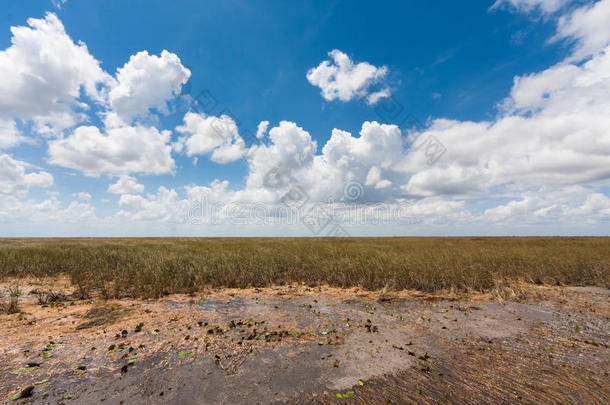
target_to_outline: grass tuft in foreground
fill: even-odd
[[[28,277],[41,277],[66,274],[78,288],[78,295],[87,297],[94,292],[104,298],[133,297],[157,297],[170,293],[194,292],[205,287],[259,287],[296,282],[303,282],[313,286],[323,284],[340,287],[357,286],[369,290],[386,288],[390,290],[413,289],[429,292],[447,291],[491,291],[521,282],[554,285],[587,285],[610,286],[610,238],[302,238],[161,238],[153,239],[0,239],[0,279]]]

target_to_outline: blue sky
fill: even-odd
[[[323,218],[331,214],[335,232],[356,235],[563,234],[607,234],[610,205],[608,187],[610,146],[607,48],[610,36],[603,18],[609,15],[610,1],[529,0],[409,2],[320,1],[306,2],[254,1],[31,1],[3,0],[0,9],[0,73],[0,163],[0,236],[132,235],[313,235],[330,233],[302,222],[277,219],[277,211],[294,188],[308,196],[299,217],[324,203]],[[382,221],[347,220],[344,213],[369,212],[372,204],[383,204],[388,213],[398,206],[410,221],[386,215]],[[222,211],[220,220],[189,218],[189,207],[203,203]],[[245,217],[264,209],[265,221],[244,225],[225,212],[237,206]],[[403,118],[413,116],[422,124],[416,130],[405,128]],[[269,121],[260,141],[253,137],[261,121]],[[442,154],[430,160],[430,146],[442,146]],[[193,104],[202,94],[215,108]],[[348,186],[355,186],[357,197],[344,194]],[[280,180],[271,185],[266,180],[270,172]],[[387,111],[402,108],[395,117]],[[339,66],[339,57],[349,65]]]

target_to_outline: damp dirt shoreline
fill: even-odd
[[[575,403],[608,403],[610,399],[610,351],[610,289],[591,287],[556,287],[528,286],[524,298],[510,302],[485,294],[426,294],[414,291],[385,292],[298,285],[243,289],[213,289],[190,295],[170,295],[159,299],[83,300],[72,298],[74,291],[66,279],[57,278],[43,281],[63,298],[41,305],[39,298],[40,281],[21,282],[18,313],[0,315],[0,403],[69,404],[262,403]]]

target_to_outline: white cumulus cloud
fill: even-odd
[[[92,197],[90,193],[84,192],[80,192],[76,194],[79,200],[86,201],[90,201]]]
[[[8,148],[18,144],[23,139],[18,130],[13,120],[4,120],[0,118],[0,149]]]
[[[281,189],[292,183],[291,177],[297,174],[299,170],[311,164],[318,144],[313,141],[309,133],[292,122],[283,121],[276,127],[272,128],[269,132],[270,145],[261,144],[252,146],[248,154],[249,173],[247,180],[248,191],[258,193],[266,194],[271,190]]]
[[[586,5],[576,10],[572,13],[560,17],[557,32],[553,40],[563,39],[567,38],[576,42],[575,49],[569,60],[576,61],[587,57],[593,55],[606,47],[610,40],[610,0],[601,0],[590,5]]]
[[[32,172],[34,171],[27,172],[29,164],[25,162],[17,160],[6,154],[0,154],[0,195],[14,195],[23,196],[28,193],[29,188],[34,186],[43,187],[49,187],[53,185],[53,177],[50,173],[43,171]]]
[[[121,175],[116,183],[109,185],[107,192],[114,194],[139,194],[143,192],[145,187],[143,184],[139,184],[135,178],[131,176],[127,175]]]
[[[63,25],[55,14],[47,13],[44,19],[28,19],[28,26],[11,27],[12,36],[10,47],[0,52],[0,119],[12,119],[33,120],[39,132],[56,133],[72,126],[83,119],[82,115],[74,112],[74,106],[83,107],[79,100],[82,88],[85,94],[95,100],[103,101],[103,94],[97,88],[97,84],[109,84],[113,79],[100,68],[99,63],[88,51],[87,46],[83,43],[75,44],[66,33]]]
[[[179,143],[178,149],[185,147],[187,156],[202,155],[211,154],[210,159],[215,162],[220,163],[226,163],[234,161],[243,157],[246,152],[245,143],[239,134],[237,126],[231,117],[224,115],[218,117],[189,112],[184,117],[184,121],[183,125],[176,128],[177,132],[184,134]]]
[[[309,70],[306,76],[308,81],[313,85],[320,88],[323,98],[328,101],[338,100],[346,102],[356,98],[367,98],[368,104],[374,104],[382,98],[390,96],[390,92],[387,87],[378,91],[373,91],[373,85],[380,83],[387,76],[388,70],[386,66],[378,67],[374,66],[366,62],[354,63],[349,56],[339,50],[335,49],[328,53],[332,60],[328,60],[324,61],[318,66]]]
[[[78,170],[87,176],[99,176],[103,174],[124,174],[128,173],[163,174],[171,173],[175,167],[175,163],[171,155],[170,131],[160,131],[153,127],[146,127],[142,126],[110,128],[106,133],[102,133],[97,127],[89,126],[80,126],[69,136],[62,139],[53,140],[49,142],[49,163]]]
[[[125,217],[136,220],[145,220],[176,221],[183,214],[184,202],[181,202],[176,191],[165,187],[159,187],[157,194],[151,194],[145,197],[137,195],[129,194],[122,195],[119,200],[119,206],[123,209],[116,215],[119,217]]]
[[[258,139],[262,139],[267,132],[268,127],[270,123],[269,121],[261,121],[258,125],[256,134],[256,138]]]
[[[109,92],[109,100],[112,110],[127,123],[137,116],[144,116],[148,114],[150,109],[154,108],[163,113],[167,113],[167,101],[175,97],[180,92],[181,86],[187,82],[191,74],[190,70],[184,67],[176,54],[163,50],[160,56],[149,55],[147,51],[143,51],[131,56],[130,60],[122,67],[117,70],[116,83]]]

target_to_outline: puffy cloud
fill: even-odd
[[[270,121],[261,121],[258,125],[256,134],[256,138],[258,139],[262,139],[267,132],[268,127],[270,123],[268,122]]]
[[[483,220],[494,222],[511,223],[557,222],[561,221],[566,222],[572,221],[580,223],[587,222],[591,223],[610,220],[610,197],[579,185],[551,189],[544,187],[534,191],[527,191],[518,199],[512,200],[504,204],[485,210]]]
[[[400,129],[394,125],[380,124],[376,122],[364,122],[359,137],[354,137],[348,132],[337,129],[333,130],[330,138],[322,149],[321,153],[317,154],[317,143],[313,141],[309,133],[292,122],[282,121],[280,125],[270,130],[269,143],[252,146],[248,154],[248,165],[249,171],[245,189],[236,193],[236,199],[249,201],[278,202],[291,188],[299,187],[306,191],[308,200],[323,202],[348,200],[355,203],[370,202],[393,202],[405,197],[406,193],[400,187],[405,181],[405,173],[399,166],[405,155],[405,143]]]
[[[542,117],[562,116],[568,114],[584,114],[601,115],[607,110],[610,100],[608,93],[610,89],[610,46],[599,54],[582,65],[568,64],[559,64],[542,72],[516,78],[510,96],[503,104],[504,109],[509,113],[535,113]]]
[[[122,67],[117,70],[116,83],[109,92],[109,100],[112,110],[127,123],[137,116],[144,116],[148,114],[150,109],[154,108],[163,113],[167,112],[167,102],[180,92],[181,86],[187,82],[191,74],[190,70],[183,66],[178,56],[163,49],[161,56],[149,55],[147,51],[143,51],[131,56],[130,60]]]
[[[420,137],[432,136],[447,146],[447,152],[434,167],[428,167],[414,155],[409,155],[401,165],[411,176],[404,190],[415,195],[463,194],[484,193],[494,188],[510,186],[528,190],[545,185],[549,187],[591,183],[610,178],[610,63],[610,37],[605,27],[594,28],[602,21],[608,20],[609,0],[602,0],[594,4],[582,6],[559,20],[558,37],[570,37],[576,41],[573,55],[564,61],[541,72],[515,78],[509,97],[501,103],[502,114],[497,120],[488,122],[464,122],[438,119]],[[524,209],[536,202],[534,198],[525,196],[522,200],[516,200],[498,211]],[[582,64],[568,63],[589,54],[594,55]]]
[[[318,144],[313,141],[309,133],[292,122],[283,121],[276,127],[272,128],[269,132],[270,145],[253,145],[250,149],[248,155],[249,174],[247,180],[247,188],[251,191],[266,193],[271,190],[282,189],[292,183],[292,177],[298,173],[300,169],[307,167],[311,164]]]
[[[120,196],[119,205],[121,210],[116,216],[117,218],[138,221],[142,220],[178,224],[192,224],[211,223],[217,219],[230,220],[229,218],[219,216],[228,211],[224,208],[230,206],[235,193],[227,189],[229,182],[215,180],[208,186],[200,186],[192,185],[184,188],[185,194],[184,198],[180,197],[178,191],[164,187],[160,187],[155,194],[149,194],[145,196],[127,194]],[[214,212],[215,207],[219,210]]]
[[[92,102],[101,106],[104,123],[107,128],[125,127],[132,123],[133,118],[147,116],[152,108],[162,113],[167,112],[167,102],[180,92],[181,87],[190,78],[190,71],[182,65],[178,56],[165,50],[158,56],[150,55],[145,50],[133,55],[125,65],[117,70],[116,79],[102,70],[99,63],[89,52],[86,45],[81,42],[76,43],[68,36],[62,23],[54,13],[47,13],[44,19],[28,19],[28,26],[11,27],[11,46],[0,52],[0,148],[15,145],[19,140],[15,126],[15,120],[32,121],[37,132],[59,136],[66,130],[89,118],[85,112],[91,107],[81,100],[81,95],[87,95]]]
[[[64,204],[54,194],[41,201],[19,198],[12,195],[0,199],[0,223],[3,223],[3,230],[9,234],[33,236],[40,236],[41,232],[50,236],[65,234],[67,224],[75,225],[74,230],[83,229],[83,223],[97,220],[95,213],[95,208],[90,202],[74,200]],[[11,227],[10,224],[19,224],[15,227]],[[73,235],[74,231],[67,233]]]
[[[572,0],[496,0],[494,4],[490,8],[491,10],[507,5],[516,9],[522,12],[530,12],[535,10],[539,10],[544,13],[554,13]]]
[[[171,173],[176,165],[171,155],[170,131],[159,131],[155,128],[139,126],[110,128],[105,135],[96,127],[90,126],[80,126],[72,134],[66,138],[49,141],[49,163],[78,170],[86,175],[95,177],[105,174],[122,174],[131,173],[162,174]]]
[[[107,192],[114,194],[138,194],[144,192],[144,185],[138,183],[134,177],[127,175],[121,175],[116,183],[109,185]]]
[[[0,156],[0,195],[15,195],[22,196],[28,193],[29,188],[34,186],[45,187],[49,187],[53,185],[53,176],[49,173],[42,171],[25,173],[30,164],[25,162],[16,160],[5,153]]]
[[[386,179],[382,179],[382,173],[379,167],[375,166],[372,166],[368,173],[366,177],[365,184],[367,186],[372,186],[377,189],[385,188],[392,185],[391,181]]]
[[[44,19],[28,19],[28,27],[12,27],[12,45],[0,53],[0,148],[12,147],[24,139],[17,129],[15,120],[33,121],[38,132],[54,134],[56,139],[49,141],[49,163],[77,169],[90,176],[136,172],[155,174],[170,173],[174,167],[169,141],[171,132],[140,126],[128,126],[134,117],[147,115],[152,107],[161,112],[167,111],[167,102],[178,93],[190,76],[190,71],[182,66],[179,57],[164,50],[160,56],[150,55],[145,51],[135,54],[117,73],[116,80],[102,70],[98,61],[90,55],[84,42],[74,43],[55,14],[47,13]],[[67,137],[63,133],[88,117],[83,113],[91,107],[79,99],[83,93],[101,107],[105,130],[91,126],[79,126]],[[218,161],[232,159],[236,154],[234,145],[230,145],[216,152]]]
[[[76,194],[79,200],[86,201],[90,201],[92,197],[90,193],[84,192],[80,192]]]
[[[91,219],[95,219],[95,207],[91,204],[87,202],[76,201],[72,201],[65,210],[59,210],[50,218],[60,219],[69,222],[73,222],[82,223]]]
[[[510,98],[503,103],[508,114],[492,122],[463,122],[438,119],[421,136],[432,136],[447,146],[447,152],[437,164],[428,168],[424,162],[418,162],[416,154],[408,156],[403,163],[404,169],[412,174],[405,191],[418,195],[461,194],[485,192],[491,187],[506,184],[516,184],[526,188],[543,184],[554,185],[585,183],[610,178],[610,83],[610,48],[582,65],[560,64],[537,74],[516,78]]]
[[[371,105],[376,103],[381,99],[390,97],[391,93],[389,89],[387,88],[386,88],[379,91],[374,92],[370,94],[366,97],[367,103]]]
[[[564,211],[566,215],[572,217],[577,216],[584,217],[588,220],[595,220],[595,217],[602,217],[603,219],[610,220],[610,197],[609,197],[602,193],[596,192],[590,192],[588,193],[579,193],[579,197],[585,196],[585,200],[581,204],[574,207],[570,207]]]
[[[7,148],[11,147],[19,143],[22,139],[16,126],[14,121],[10,120],[6,120],[0,119],[0,149]]]
[[[124,217],[136,220],[144,220],[177,221],[184,216],[184,202],[181,202],[176,191],[168,189],[160,186],[156,195],[151,194],[145,197],[137,195],[127,194],[121,196],[119,200],[119,206],[123,209],[116,215],[119,217]]]
[[[372,91],[373,86],[379,83],[386,77],[388,70],[386,66],[376,67],[366,62],[363,62],[355,64],[347,54],[335,49],[328,53],[332,60],[328,60],[324,61],[318,66],[309,70],[306,77],[311,84],[318,87],[322,90],[321,94],[325,100],[330,101],[337,99],[345,102],[356,98],[362,98],[366,97],[369,104],[373,104],[383,97],[388,97],[390,93],[389,89],[385,88],[379,91]]]
[[[305,199],[313,206],[340,216],[343,221],[361,223],[365,217],[374,222],[383,219],[390,221],[398,219],[402,221],[427,215],[430,223],[444,216],[463,217],[464,202],[435,196],[408,201],[404,198],[406,194],[400,187],[404,180],[404,173],[394,167],[404,159],[405,145],[400,129],[394,125],[365,122],[358,137],[337,129],[333,130],[331,137],[318,155],[316,143],[308,132],[292,122],[283,121],[269,131],[269,143],[251,146],[247,156],[249,170],[245,189],[230,190],[226,181],[215,181],[209,186],[187,186],[185,198],[180,198],[176,190],[162,188],[155,194],[145,196],[123,195],[120,200],[122,217],[134,219],[162,220],[167,222],[233,224],[259,222],[303,226],[304,222],[285,223],[286,208],[282,204],[289,193],[297,188],[306,194]],[[381,206],[369,203],[383,203]],[[306,215],[305,210],[298,215]]]
[[[177,127],[176,131],[186,135],[179,140],[177,149],[180,150],[185,146],[187,156],[211,154],[210,160],[219,163],[226,163],[234,161],[243,157],[246,152],[245,143],[239,134],[237,126],[231,117],[224,115],[218,117],[189,112],[184,117],[184,125]]]
[[[404,146],[402,134],[399,128],[394,125],[380,124],[376,122],[365,122],[362,126],[359,137],[354,137],[348,132],[338,129],[334,129],[330,138],[322,149],[322,154],[315,157],[311,169],[306,171],[303,175],[308,182],[313,195],[320,199],[332,198],[341,200],[345,197],[353,202],[362,201],[391,201],[403,194],[397,186],[403,181],[403,174],[395,170],[396,164],[400,162],[403,156]],[[351,183],[357,183],[359,188],[356,195],[345,196],[345,186]]]
[[[576,41],[575,49],[569,60],[579,60],[595,54],[605,48],[610,42],[610,0],[600,0],[591,5],[587,5],[577,9],[573,13],[563,16],[559,20],[557,33],[553,39],[556,40],[566,38]]]
[[[66,33],[62,24],[55,14],[47,13],[44,19],[28,19],[28,26],[11,27],[12,36],[10,47],[0,53],[0,119],[12,119],[33,120],[39,132],[58,132],[72,126],[83,118],[72,110],[75,106],[84,107],[78,101],[82,88],[86,95],[102,103],[103,95],[96,87],[99,83],[108,84],[113,80],[100,67],[98,61],[90,55],[84,43],[75,44]]]
[[[187,199],[190,201],[200,200],[205,198],[207,202],[225,204],[234,200],[236,195],[236,191],[229,190],[229,181],[224,181],[215,180],[208,186],[189,185],[185,187]]]
[[[412,136],[434,139],[447,146],[447,151],[434,166],[427,165],[420,155],[409,153],[398,166],[407,174],[408,182],[402,188],[408,195],[431,197],[444,195],[453,198],[493,197],[511,196],[511,200],[506,203],[486,210],[479,223],[506,222],[517,224],[556,223],[574,221],[601,221],[607,219],[608,197],[595,189],[595,184],[602,184],[610,178],[610,53],[605,27],[594,28],[599,21],[606,20],[608,0],[602,0],[591,6],[584,6],[559,19],[558,37],[568,36],[576,41],[573,55],[566,60],[539,73],[516,77],[509,97],[501,103],[501,115],[494,121],[473,122],[438,119],[433,121],[428,129]],[[587,55],[593,55],[583,64],[568,63]]]

